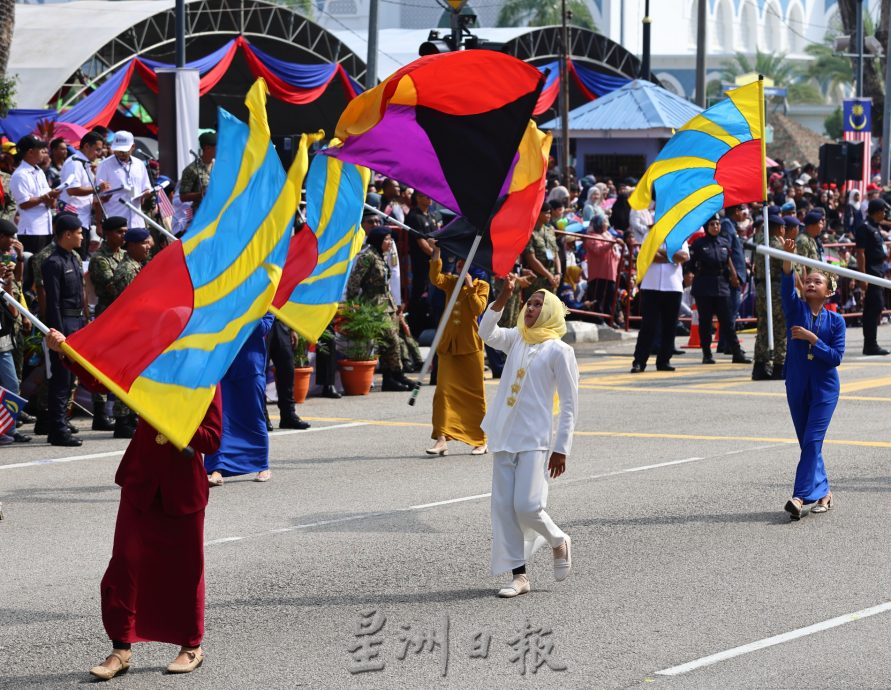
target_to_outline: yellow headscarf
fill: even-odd
[[[564,274],[564,280],[573,290],[577,287],[582,271],[580,266],[576,265],[572,265],[567,267]]]
[[[535,294],[543,294],[543,305],[540,313],[533,327],[527,329],[522,312],[517,323],[518,332],[527,344],[537,344],[553,339],[561,339],[566,332],[565,317],[568,313],[566,306],[558,297],[549,291],[539,290]]]

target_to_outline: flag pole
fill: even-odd
[[[814,259],[772,248],[745,242],[745,247],[754,251],[781,261],[788,261],[826,272],[835,274],[839,276],[876,285],[883,288],[891,289],[891,280],[886,279]]]
[[[391,216],[387,215],[386,213],[379,209],[366,203],[364,206],[366,210],[373,212],[391,224],[426,239],[429,236],[413,228]]]
[[[123,200],[123,204],[126,206],[132,211],[141,217],[147,222],[171,241],[174,242],[178,241],[178,238],[165,228],[159,224],[127,200]]]
[[[422,380],[429,374],[436,351],[444,333],[445,328],[462,289],[469,268],[482,239],[482,233],[478,233],[475,237],[451,295],[438,325],[433,341],[418,378],[415,382],[408,404],[413,406],[418,396]]]
[[[47,335],[50,329],[36,316],[26,308],[9,293],[1,288],[0,289],[0,295],[7,303],[25,316],[42,334]]]
[[[766,173],[766,102],[764,96],[764,76],[759,74],[759,110],[761,122],[761,155],[762,183],[764,203],[762,208],[763,214],[763,223],[762,248],[769,248],[768,196]],[[767,316],[767,341],[768,359],[773,362],[774,338],[772,288],[770,269],[770,257],[766,252],[762,252],[764,256],[765,276],[765,300]]]

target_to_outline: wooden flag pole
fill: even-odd
[[[457,281],[438,325],[433,341],[418,378],[415,382],[408,404],[413,406],[418,396],[422,380],[429,374],[438,345],[442,338],[444,331],[462,288],[471,263],[481,242],[482,234],[477,234],[470,249]]]

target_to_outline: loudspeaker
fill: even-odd
[[[848,180],[863,180],[864,146],[864,142],[843,142],[841,146],[845,152],[846,160],[846,175]]]
[[[840,144],[827,143],[820,146],[819,153],[819,179],[823,182],[831,182],[842,183],[847,179],[846,162],[846,156]]]

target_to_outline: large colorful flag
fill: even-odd
[[[530,120],[514,161],[510,174],[502,189],[495,212],[487,226],[473,260],[474,264],[490,273],[503,276],[512,269],[518,257],[527,245],[544,199],[548,157],[553,136],[540,132],[534,122]],[[433,236],[442,248],[466,259],[477,230],[466,217],[458,217]]]
[[[508,55],[492,51],[472,50],[425,56],[400,69],[376,87],[358,96],[347,105],[335,129],[336,142],[323,153],[344,161],[364,166],[396,179],[424,193],[437,202],[463,216],[476,228],[485,228],[491,219],[538,98],[545,77],[534,67]]]
[[[292,165],[287,178],[271,143],[265,108],[267,92],[264,80],[257,80],[245,99],[251,117],[249,127],[221,109],[219,118],[217,161],[204,199],[182,241],[167,246],[140,273],[134,282],[98,319],[69,337],[63,350],[180,449],[188,445],[213,398],[215,387],[258,322],[268,310],[277,289],[287,254],[289,238],[305,172],[305,154]],[[299,145],[308,146],[305,135]]]
[[[858,189],[862,199],[866,198],[866,188],[871,178],[871,98],[857,98],[843,100],[843,140],[863,143],[863,165],[858,179],[847,181],[847,190]]]
[[[0,435],[5,435],[14,431],[17,418],[27,401],[8,390],[0,386]]]
[[[335,158],[317,155],[310,164],[306,180],[306,221],[303,227],[292,239],[282,279],[270,310],[285,323],[311,342],[316,342],[335,314],[349,276],[353,260],[363,244],[365,236],[361,223],[366,193],[370,179],[370,172],[367,168],[343,162]]]
[[[656,200],[655,223],[643,242],[637,260],[638,282],[643,278],[660,246],[665,243],[669,258],[677,252],[685,240],[702,226],[710,216],[731,205],[766,200],[766,183],[763,84],[760,80],[728,92],[728,98],[707,109],[692,119],[671,138],[641,179],[628,201],[634,209],[647,209],[654,195]]]

